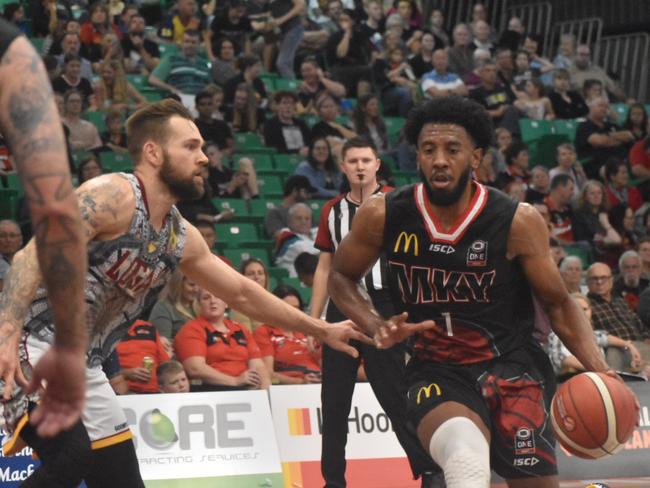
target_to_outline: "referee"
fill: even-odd
[[[406,452],[415,478],[422,476],[422,488],[444,487],[444,482],[431,472],[438,469],[420,445],[413,429],[406,425],[406,391],[403,376],[405,361],[405,346],[401,344],[385,350],[351,340],[359,352],[359,358],[353,358],[325,346],[323,352],[321,401],[323,417],[321,469],[326,488],[346,488],[345,472],[346,466],[345,454],[348,420],[353,393],[361,358],[363,358],[366,375],[379,402],[391,421],[398,440]],[[380,187],[376,177],[380,164],[374,145],[366,139],[355,137],[343,144],[341,169],[346,174],[351,190],[327,202],[323,208],[315,245],[321,252],[314,280],[311,315],[317,318],[321,316],[327,301],[327,283],[334,252],[350,229],[352,220],[359,206],[374,194],[391,191],[391,187]],[[386,261],[383,257],[373,267],[361,284],[369,294],[376,309],[386,318],[395,314],[388,290]],[[326,317],[330,323],[346,319],[331,300],[327,307]]]

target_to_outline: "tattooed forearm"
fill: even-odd
[[[42,272],[54,318],[57,344],[83,347],[85,340],[85,306],[83,290],[87,265],[87,256],[77,201],[72,187],[62,127],[53,98],[51,87],[41,60],[24,36],[14,40],[0,62],[0,131],[5,137],[21,177],[31,215],[37,249],[32,252],[32,261],[24,266],[36,267],[37,272],[15,277],[13,284],[9,284],[10,295],[3,300],[1,313],[15,320],[26,313],[29,303],[24,301],[28,291],[37,289],[32,280],[35,274],[39,281],[38,263]]]
[[[10,268],[5,278],[3,291],[0,295],[0,324],[7,326],[13,331],[20,330],[25,319],[30,304],[36,291],[41,279],[33,243],[30,243],[15,255]]]

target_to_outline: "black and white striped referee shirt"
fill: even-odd
[[[348,199],[348,194],[342,194],[327,202],[322,208],[318,231],[314,246],[322,252],[334,253],[342,240],[350,230],[352,221],[360,205]],[[388,283],[387,266],[384,254],[380,258],[365,277],[362,284],[369,293],[376,291],[388,289]],[[388,186],[378,187],[373,194],[390,192],[394,189]]]

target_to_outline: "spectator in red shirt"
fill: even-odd
[[[102,43],[104,36],[112,31],[121,40],[122,34],[119,29],[111,20],[109,13],[108,6],[101,1],[97,1],[89,7],[90,17],[81,27],[80,36],[81,41],[85,46],[89,55],[89,60],[94,63],[102,60]]]
[[[550,213],[552,228],[551,235],[563,245],[574,243],[574,237],[572,228],[574,216],[570,205],[574,190],[574,183],[570,176],[565,174],[558,174],[551,180],[550,193],[543,201],[547,206]]]
[[[175,349],[178,357],[191,380],[201,380],[202,386],[192,385],[192,391],[219,391],[239,389],[266,389],[269,384],[269,375],[261,359],[260,349],[249,331],[242,325],[229,319],[225,315],[227,304],[206,290],[201,290],[195,303],[197,318],[186,323],[175,337]]]
[[[645,138],[638,141],[633,145],[629,152],[630,169],[633,176],[641,181],[639,188],[643,196],[644,200],[650,199],[650,136],[646,136]]]
[[[299,332],[286,331],[281,328],[265,324],[254,330],[254,337],[259,346],[264,364],[271,373],[273,384],[288,384],[321,383],[320,355],[310,346],[311,342],[307,336]],[[296,289],[290,286],[280,285],[272,292],[277,296],[296,308],[303,310],[303,303],[299,293]]]
[[[643,202],[640,192],[636,188],[629,186],[629,172],[626,164],[623,160],[612,158],[607,161],[605,168],[606,192],[609,201],[612,207],[623,206],[629,207],[634,211],[640,208]]]
[[[159,393],[158,381],[155,372],[158,365],[171,359],[162,343],[160,335],[153,324],[138,319],[131,327],[126,335],[117,346],[117,350],[123,375],[127,382],[130,391],[138,393]],[[144,362],[145,357],[151,358],[151,363]]]

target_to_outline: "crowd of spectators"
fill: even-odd
[[[176,1],[131,3],[77,0],[38,0],[26,5],[5,2],[3,15],[29,35],[41,53],[56,97],[78,184],[115,168],[115,156],[128,157],[124,122],[130,113],[149,101],[173,96],[194,111],[209,163],[205,169],[206,194],[201,200],[178,203],[185,218],[195,223],[216,254],[229,247],[220,226],[244,222],[233,208],[223,208],[221,200],[242,200],[249,209],[255,201],[267,200],[265,215],[257,216],[258,244],[266,243],[267,260],[249,256],[233,264],[246,276],[297,308],[307,309],[318,251],[314,246],[318,207],[348,188],[339,166],[341,145],[356,134],[371,139],[381,154],[380,182],[394,185],[417,181],[414,153],[399,130],[412,106],[430,97],[467,96],[486,108],[495,126],[494,141],[473,178],[500,189],[516,200],[534,205],[548,224],[554,258],[569,291],[592,320],[597,339],[613,367],[645,376],[650,360],[650,143],[647,107],[629,98],[612,75],[594,62],[591,47],[570,34],[562,34],[557,51],[544,58],[538,33],[525,31],[520,19],[513,17],[501,33],[489,21],[485,5],[476,2],[471,17],[447,30],[444,10],[427,11],[419,0],[274,0]],[[320,351],[313,339],[248,319],[177,273],[158,301],[131,329],[118,349],[124,391],[139,392],[264,388],[271,383],[314,383],[320,380]],[[0,282],[29,233],[26,223],[0,220]],[[532,122],[571,121],[576,132],[542,153],[539,140],[529,140],[524,128]],[[582,368],[553,334],[548,335],[541,318],[540,335],[560,376]],[[270,199],[268,178],[279,175],[283,185]],[[1,159],[3,176],[11,170],[10,157]],[[615,103],[627,109],[621,113],[613,109]]]

